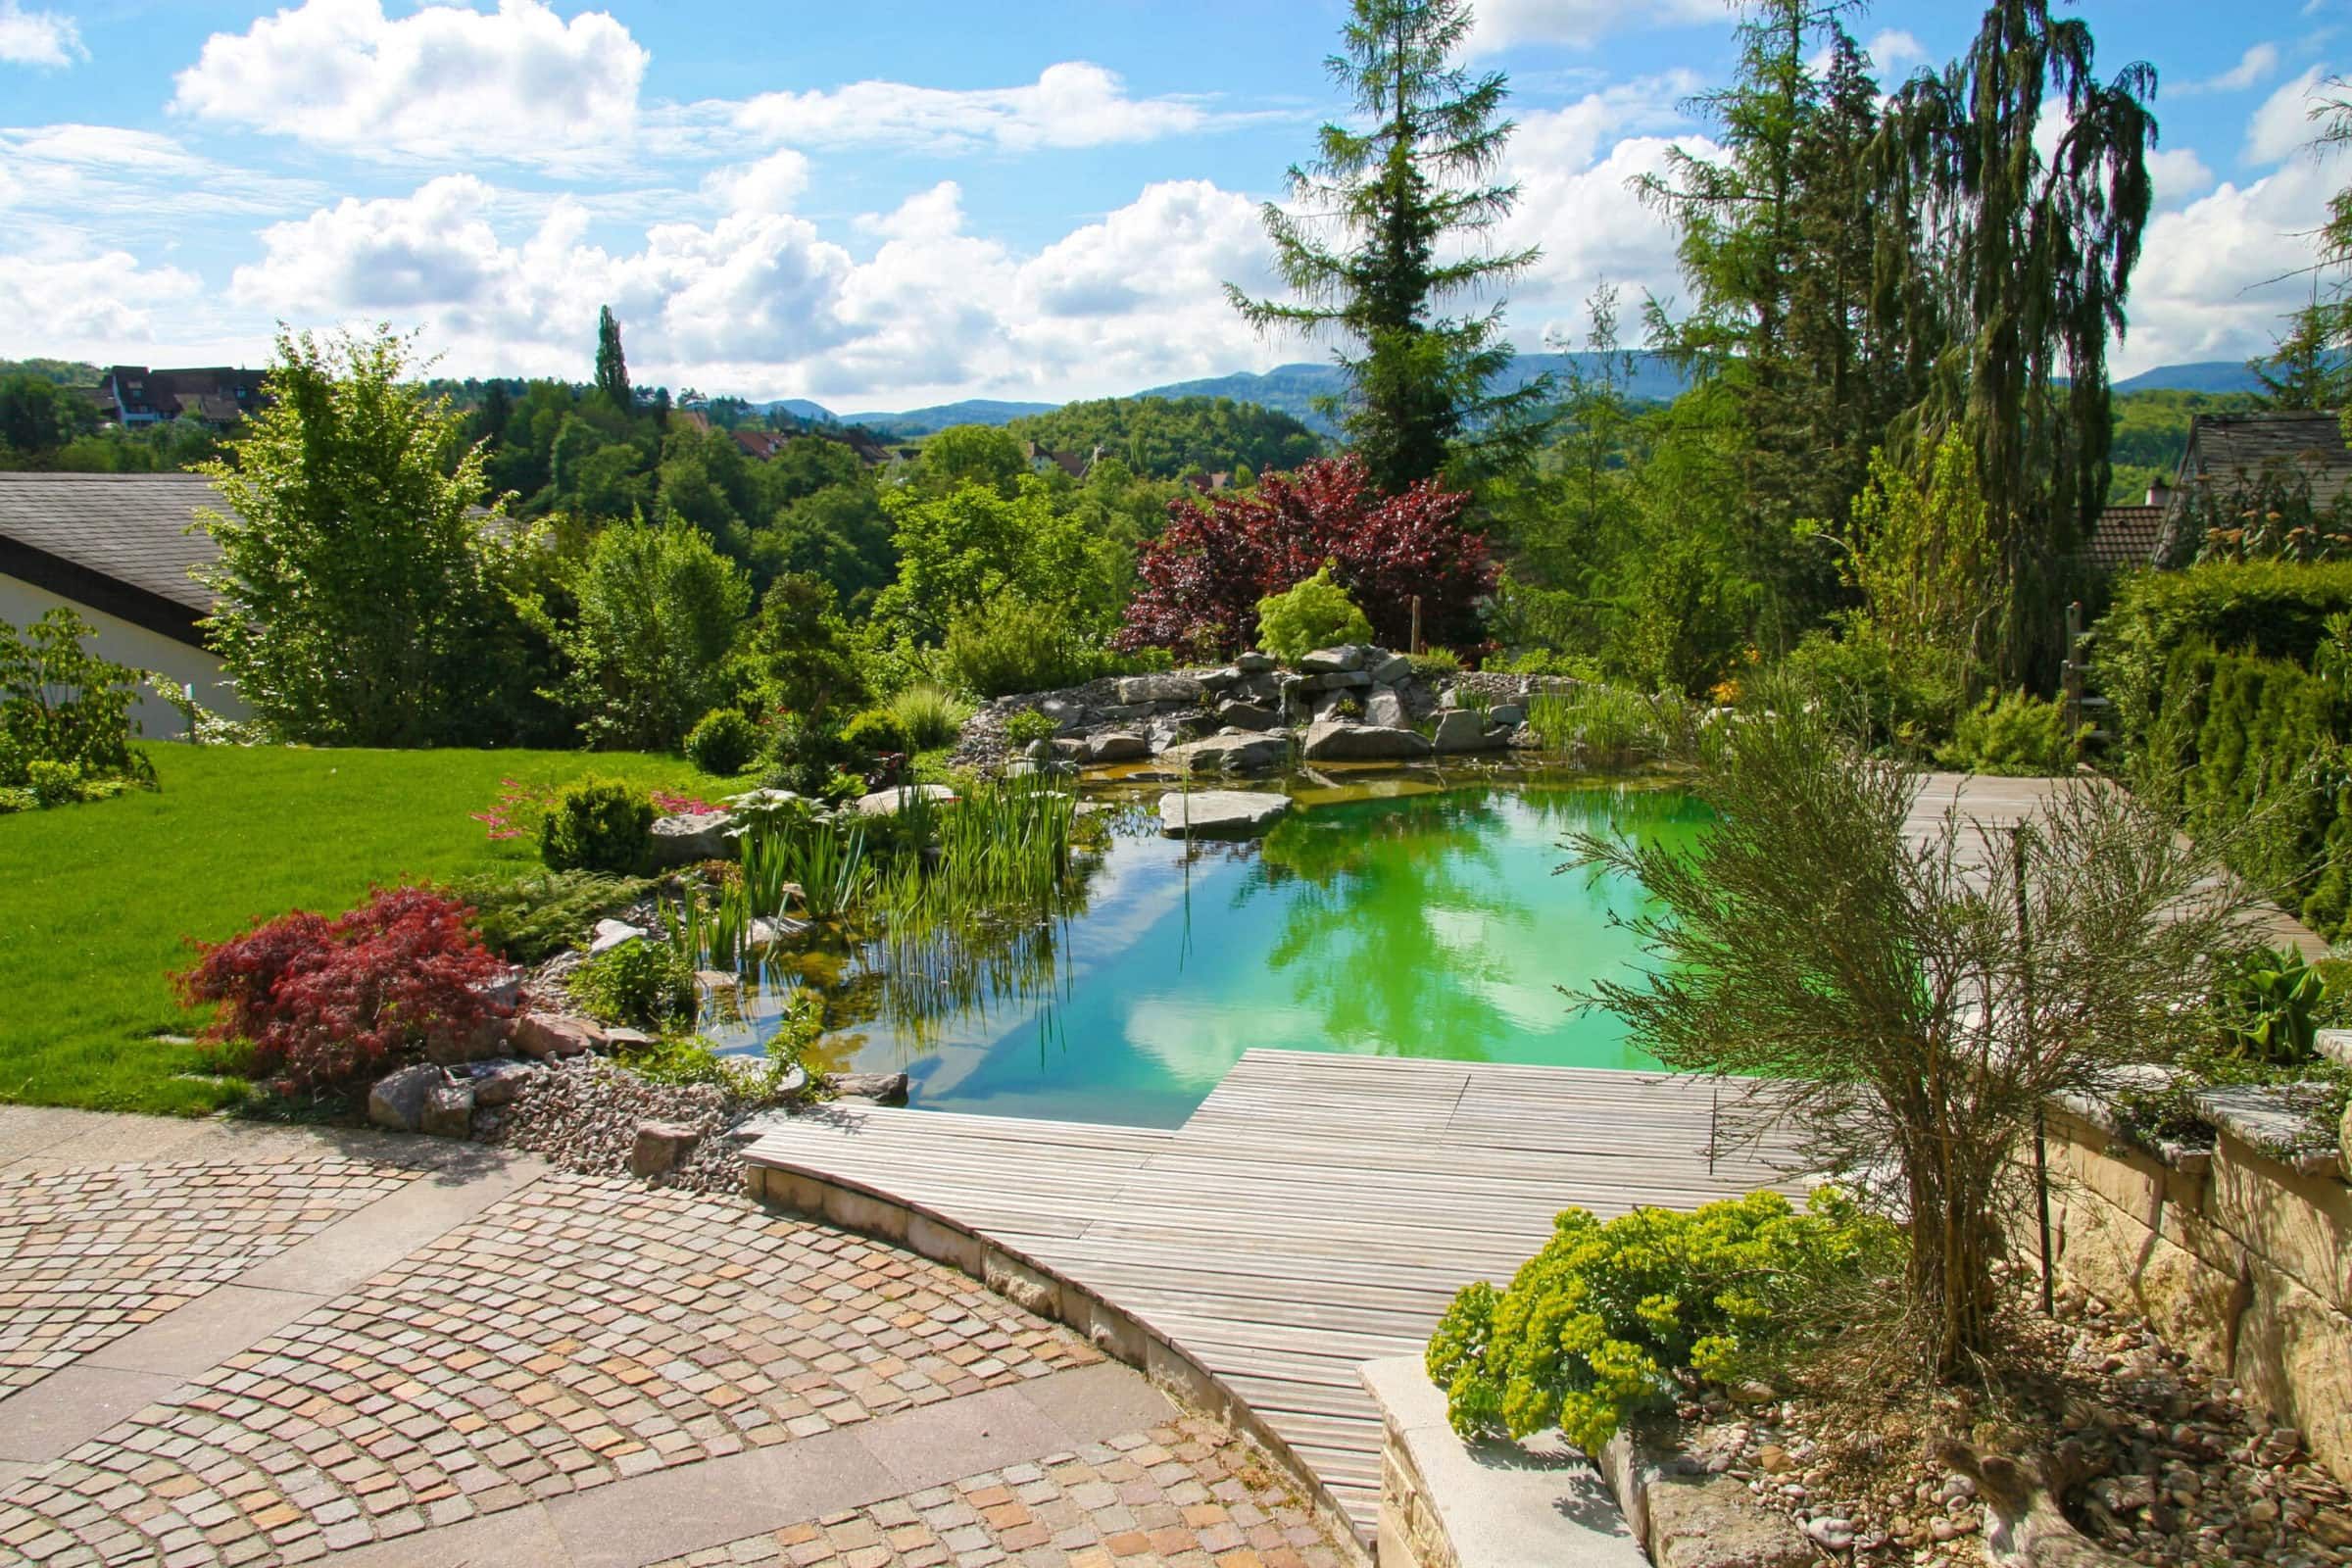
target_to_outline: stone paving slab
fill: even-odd
[[[207,1163],[99,1166],[0,1177],[0,1401],[311,1238],[415,1180],[414,1172],[331,1156],[259,1165]]]

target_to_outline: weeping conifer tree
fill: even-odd
[[[1369,127],[1360,131],[1333,122],[1321,127],[1316,160],[1289,172],[1290,204],[1263,208],[1279,273],[1298,298],[1260,301],[1228,284],[1229,299],[1256,327],[1336,330],[1356,346],[1337,355],[1352,385],[1344,426],[1381,490],[1395,493],[1432,475],[1466,447],[1490,453],[1529,441],[1532,416],[1550,391],[1542,381],[1494,395],[1487,390],[1511,363],[1498,298],[1477,314],[1439,316],[1446,301],[1498,289],[1540,258],[1536,248],[1483,253],[1478,244],[1511,210],[1518,188],[1491,179],[1514,125],[1497,118],[1508,89],[1502,73],[1474,76],[1454,62],[1473,20],[1465,0],[1354,0],[1340,53],[1326,63]],[[1468,242],[1452,260],[1439,255],[1448,238]]]
[[[2080,18],[2053,19],[2048,0],[1993,0],[1967,54],[1940,73],[1918,74],[1894,96],[1872,152],[1878,210],[1911,219],[1882,233],[1876,283],[1884,323],[1911,363],[1931,368],[1925,394],[1898,424],[1897,441],[1922,461],[1956,427],[1973,446],[1999,551],[2007,604],[1995,661],[2003,684],[2050,673],[2057,651],[2065,565],[2102,506],[2109,479],[2110,400],[2106,351],[2125,331],[2128,289],[2150,211],[2156,72],[2136,62],[2104,83],[2094,74],[2094,38]],[[2045,158],[2034,139],[2046,110],[2064,123],[2053,151]]]

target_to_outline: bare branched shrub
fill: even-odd
[[[1961,807],[1937,812],[1922,804],[1923,774],[1866,756],[1825,718],[1787,710],[1732,722],[1714,739],[1696,790],[1722,820],[1696,848],[1587,835],[1574,842],[1580,864],[1637,875],[1655,897],[1653,911],[1636,921],[1657,963],[1634,984],[1598,983],[1590,998],[1627,1019],[1636,1043],[1678,1069],[1716,1074],[1739,1086],[1739,1128],[1790,1127],[1805,1164],[1910,1221],[1907,1334],[1935,1377],[1958,1377],[1995,1349],[1992,1263],[2004,1207],[2020,1198],[2016,1159],[2047,1096],[2107,1089],[2122,1063],[2168,1060],[2212,1028],[2208,1000],[2214,956],[2244,946],[2251,900],[2214,861],[2121,789],[2098,780],[2064,781],[2022,832],[1977,828]]]

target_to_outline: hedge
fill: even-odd
[[[2324,620],[2331,613],[2352,610],[2352,563],[2212,563],[2182,570],[2136,572],[2123,581],[2110,612],[2098,622],[2092,645],[2096,687],[2113,702],[2120,736],[2132,746],[2145,745],[2162,705],[2169,662],[2183,648],[2198,643],[2231,653],[2242,652],[2307,668],[2325,637]]]

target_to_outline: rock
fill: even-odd
[[[1085,760],[1096,765],[1143,760],[1151,755],[1151,744],[1143,735],[1127,731],[1110,731],[1092,736],[1085,743]]]
[[[755,917],[746,933],[747,940],[753,947],[771,947],[799,940],[811,929],[812,922],[796,917],[779,915],[774,917]]]
[[[1779,1396],[1777,1392],[1768,1384],[1758,1380],[1747,1380],[1734,1386],[1730,1392],[1736,1401],[1742,1404],[1753,1405],[1774,1402]]]
[[[1369,666],[1369,672],[1374,683],[1380,685],[1395,685],[1410,677],[1413,672],[1412,662],[1409,657],[1402,655],[1390,655]]]
[[[1221,725],[1251,731],[1264,731],[1279,725],[1279,715],[1273,710],[1250,703],[1230,699],[1219,704],[1214,715]]]
[[[1412,730],[1396,727],[1327,722],[1314,723],[1308,730],[1302,745],[1302,754],[1308,760],[1377,760],[1418,758],[1430,754],[1432,743]]]
[[[1199,673],[1195,677],[1207,692],[1215,694],[1246,681],[1246,672],[1236,666],[1228,666]]]
[[[1793,1461],[1786,1448],[1779,1445],[1767,1444],[1758,1448],[1755,1460],[1756,1467],[1768,1474],[1780,1474],[1791,1469]]]
[[[628,944],[646,939],[650,933],[644,928],[621,920],[608,918],[597,921],[588,951],[592,956]]]
[[[1252,674],[1273,672],[1278,666],[1278,661],[1271,655],[1256,650],[1239,654],[1234,661],[1235,667],[1244,672]]]
[[[1162,796],[1159,805],[1162,836],[1173,838],[1222,838],[1254,837],[1289,810],[1292,803],[1287,796],[1269,793],[1213,790],[1187,794],[1173,793]]]
[[[420,1120],[420,1130],[429,1135],[448,1138],[465,1139],[470,1137],[473,1111],[476,1103],[476,1091],[470,1083],[455,1083],[444,1081],[429,1087],[423,1104]]]
[[[1644,1490],[1648,1526],[1646,1544],[1658,1568],[1810,1568],[1819,1560],[1817,1548],[1788,1518],[1757,1507],[1741,1484],[1721,1475],[1702,1482],[1679,1479],[1656,1480]]]
[[[1502,745],[1508,737],[1499,731],[1491,737],[1484,716],[1473,710],[1453,709],[1440,713],[1432,739],[1433,750],[1441,754],[1457,754]]]
[[[420,1064],[400,1070],[381,1079],[370,1087],[368,1102],[368,1118],[376,1125],[404,1132],[416,1132],[422,1126],[428,1099],[434,1088],[448,1081],[441,1068],[428,1064]]]
[[[1842,1518],[1825,1516],[1812,1519],[1805,1526],[1805,1533],[1817,1544],[1830,1551],[1841,1551],[1851,1546],[1854,1540],[1854,1531],[1850,1521]]]
[[[1302,674],[1311,675],[1359,671],[1364,663],[1361,648],[1352,645],[1310,652],[1298,661],[1297,667]]]
[[[1181,775],[1206,773],[1260,773],[1278,769],[1287,763],[1290,750],[1288,740],[1279,735],[1236,734],[1214,736],[1167,749],[1159,759]]]
[[[1363,701],[1363,721],[1374,726],[1392,728],[1404,728],[1409,726],[1409,717],[1402,699],[1394,689],[1382,688],[1371,692]]]
[[[509,966],[499,977],[470,984],[467,989],[494,1007],[512,1009],[519,1004],[525,973],[521,966]]]
[[[954,789],[945,785],[930,784],[895,788],[875,792],[859,797],[855,808],[862,814],[872,816],[895,814],[913,799],[919,798],[937,804],[953,803],[958,799]]]
[[[1487,716],[1490,723],[1507,729],[1515,730],[1526,721],[1526,710],[1522,706],[1515,704],[1495,705],[1489,710]]]
[[[604,1047],[608,1037],[602,1026],[587,1018],[571,1015],[532,1012],[517,1019],[510,1035],[512,1045],[531,1057],[546,1061],[578,1055]]]
[[[705,812],[688,812],[657,818],[652,827],[654,860],[657,866],[666,868],[716,859],[736,858],[739,842],[725,832],[732,821],[728,812],[715,810]]]
[[[1439,694],[1438,706],[1441,710],[1451,710],[1462,705],[1460,693],[1456,687],[1448,687]]]
[[[730,972],[706,969],[696,970],[694,977],[697,985],[706,991],[714,994],[735,992],[740,989],[740,976]]]
[[[1007,778],[1028,777],[1066,777],[1074,775],[1078,769],[1074,764],[1054,759],[1049,760],[1025,759],[1006,763],[1002,773]]]
[[[470,1064],[455,1074],[470,1087],[475,1107],[493,1107],[511,1103],[534,1081],[548,1070],[543,1064],[508,1057],[498,1057]]]
[[[825,1084],[838,1098],[863,1100],[886,1105],[905,1105],[908,1098],[909,1078],[905,1071],[878,1073],[835,1073],[826,1075]]]
[[[1200,681],[1189,676],[1165,673],[1121,678],[1116,685],[1120,704],[1166,703],[1179,704],[1198,703],[1205,697],[1206,691]]]
[[[658,1043],[656,1035],[632,1027],[612,1026],[605,1030],[605,1045],[608,1050],[618,1052],[649,1047]]]
[[[697,1128],[678,1123],[647,1122],[638,1126],[629,1161],[631,1173],[643,1179],[668,1173],[701,1139]]]
[[[1310,674],[1302,677],[1302,689],[1308,692],[1323,692],[1370,688],[1372,684],[1371,676],[1359,670],[1348,670]]]

